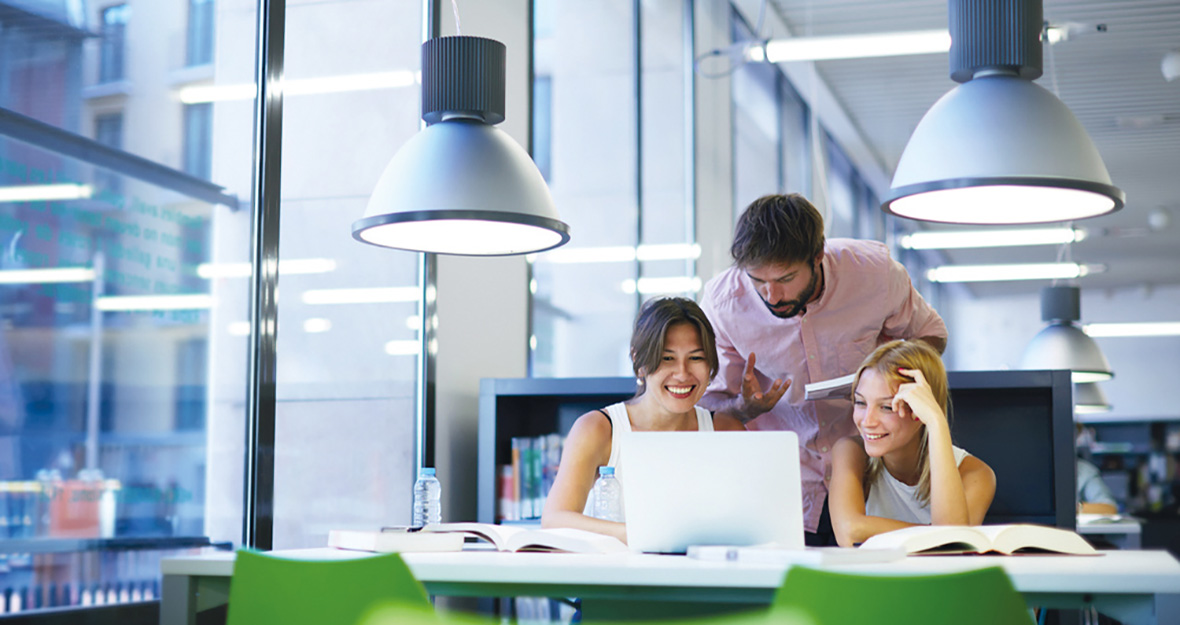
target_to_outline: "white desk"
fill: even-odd
[[[1139,549],[1141,545],[1142,523],[1139,519],[1130,516],[1088,515],[1079,514],[1077,518],[1077,532],[1085,536],[1097,536],[1102,538],[1121,549]]]
[[[523,596],[582,597],[585,607],[597,600],[621,603],[675,602],[676,609],[688,604],[767,605],[780,584],[787,566],[733,562],[704,562],[684,557],[628,554],[596,555],[478,552],[404,554],[405,561],[431,594],[451,596]],[[1093,607],[1127,624],[1180,624],[1180,563],[1165,551],[1109,551],[1098,557],[1039,556],[958,556],[912,557],[889,563],[840,565],[825,569],[870,574],[938,574],[1001,565],[1030,605],[1051,608]],[[222,552],[208,555],[167,558],[161,564],[164,579],[161,608],[161,625],[193,624],[196,611],[226,603],[234,554]],[[324,548],[276,552],[286,557],[329,559],[360,557],[370,555]],[[672,609],[668,603],[659,610]]]

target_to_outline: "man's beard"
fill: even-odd
[[[787,310],[782,312],[778,311],[774,305],[763,299],[764,304],[773,315],[779,318],[786,319],[791,318],[805,311],[807,303],[813,298],[818,288],[820,271],[817,263],[812,263],[811,267],[812,271],[812,276],[807,286],[797,299],[786,302],[780,303],[776,306],[781,306],[788,303],[792,306]]]

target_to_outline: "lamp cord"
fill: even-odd
[[[459,13],[457,5],[457,0],[451,0],[451,4],[456,27],[456,34],[461,36],[461,25]]]

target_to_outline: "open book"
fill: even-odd
[[[627,545],[613,537],[583,530],[568,528],[538,528],[471,522],[460,522],[426,525],[419,533],[450,535],[475,538],[489,543],[498,551],[529,551],[591,553],[606,553],[629,552]],[[398,528],[386,528],[396,532]]]
[[[462,549],[464,541],[462,536],[446,534],[428,534],[420,532],[385,532],[366,530],[330,530],[328,540],[328,546],[343,549],[384,553],[397,552],[424,552],[457,551]]]
[[[977,526],[915,526],[883,533],[869,538],[861,544],[860,549],[900,548],[910,555],[979,554],[997,554],[1010,555],[1026,553],[1041,553],[1087,555],[1101,555],[1076,532],[1048,526],[1029,524],[1002,524]]]
[[[851,374],[840,377],[806,384],[804,388],[805,392],[805,400],[830,399],[834,398],[845,399],[851,398],[852,394],[852,384],[855,374]]]

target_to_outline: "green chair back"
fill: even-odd
[[[994,567],[950,574],[927,576],[880,576],[837,573],[801,567],[791,567],[773,601],[772,611],[791,609],[805,612],[819,625],[846,625],[860,623],[911,625],[941,625],[951,623],[958,625],[1033,625],[1033,620],[1023,598],[1016,590],[1002,568]]]
[[[352,559],[321,561],[288,559],[242,549],[237,554],[230,588],[227,625],[354,625],[375,603],[392,602],[413,607],[427,613],[434,610],[425,591],[398,554],[386,554]]]

